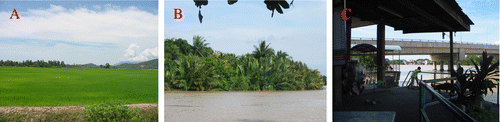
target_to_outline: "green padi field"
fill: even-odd
[[[126,104],[149,103],[157,103],[158,99],[158,70],[133,70],[111,69],[66,68],[46,68],[24,67],[0,67],[0,106],[83,106],[97,104],[106,101],[121,101]]]

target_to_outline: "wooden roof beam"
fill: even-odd
[[[438,25],[439,25],[444,28],[448,30],[445,31],[455,31],[455,29],[447,24],[441,21],[434,16],[426,12],[408,0],[400,0],[399,2],[403,5],[410,9],[414,11],[418,14],[424,17],[425,18],[430,20],[434,22]],[[430,30],[429,28],[428,30]],[[403,33],[405,33],[404,31]]]
[[[464,22],[464,18],[461,18],[463,17],[459,15],[456,11],[460,11],[462,10],[454,9],[447,3],[443,0],[435,0],[433,1],[437,3],[435,4],[437,4],[444,10],[453,18],[463,27],[468,30],[470,30],[470,25]],[[471,24],[473,24],[472,21]]]

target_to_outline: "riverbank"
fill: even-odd
[[[7,107],[0,107],[0,121],[87,121],[89,114],[85,113],[90,109],[86,107],[95,107],[93,106],[69,106],[47,107],[30,107],[12,106]],[[137,120],[150,121],[158,120],[158,103],[145,103],[143,104],[133,104],[125,105],[129,109],[126,113]],[[125,111],[120,111],[113,107],[106,107],[95,112],[99,113],[112,111],[115,112],[114,114],[120,114]],[[112,115],[112,114],[108,114],[108,116],[102,116],[102,118],[105,118]]]

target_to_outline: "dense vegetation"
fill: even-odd
[[[209,47],[203,37],[199,36],[194,36],[193,41],[193,45],[188,44],[186,40],[180,39],[165,39],[165,86],[166,90],[194,90],[198,91],[221,90],[225,91],[240,90],[253,90],[258,91],[262,90],[266,91],[271,90],[300,90],[321,89],[324,85],[326,81],[326,77],[320,75],[319,71],[309,69],[306,64],[299,61],[295,61],[285,52],[279,51],[276,53],[265,41],[261,41],[259,45],[255,46],[255,51],[239,56],[233,54],[214,51]]]
[[[0,66],[8,66],[25,67],[64,67],[68,66],[63,62],[65,61],[55,61],[57,60],[52,61],[50,60],[46,62],[43,60],[31,61],[33,60],[28,60],[20,62],[17,61],[7,60],[6,61],[0,60]]]
[[[113,100],[120,100],[127,104],[146,103],[157,103],[158,99],[158,72],[154,70],[131,70],[109,69],[73,68],[46,68],[24,67],[0,67],[0,106],[68,106],[97,104],[102,101]]]

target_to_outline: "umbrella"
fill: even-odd
[[[358,44],[351,48],[352,51],[357,51],[365,53],[368,52],[373,52],[377,51],[377,49],[374,45],[368,44]]]

